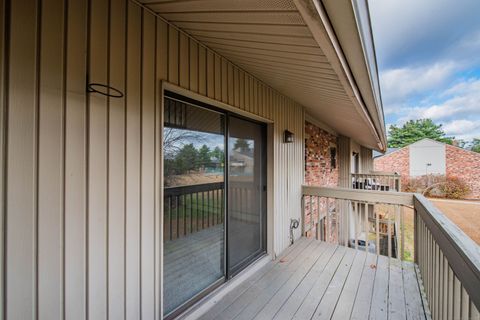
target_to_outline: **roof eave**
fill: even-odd
[[[375,58],[368,58],[366,52],[375,52],[371,35],[371,27],[363,25],[362,29],[369,30],[371,41],[362,40],[357,17],[360,13],[355,14],[351,3],[347,1],[326,0],[321,2],[310,0],[293,0],[313,36],[320,46],[337,74],[353,104],[369,128],[376,144],[369,146],[375,149],[385,151],[387,143],[381,99],[378,82],[378,75]],[[328,14],[323,2],[328,2],[328,6],[336,13],[334,17]],[[336,30],[335,25],[348,25],[348,30]],[[348,40],[348,47],[345,43],[345,39],[353,36],[357,39],[352,44]],[[352,52],[362,52],[361,57],[353,57]]]

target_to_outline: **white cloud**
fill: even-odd
[[[417,65],[456,57],[455,60],[475,58],[470,54],[463,54],[467,51],[473,53],[472,49],[479,48],[480,42],[472,41],[473,35],[480,30],[480,19],[477,18],[480,11],[480,1],[475,0],[370,0],[369,4],[375,41],[381,67],[403,66],[406,62]]]
[[[480,136],[480,120],[474,121],[463,119],[459,120],[454,120],[443,125],[444,130],[447,135],[454,136],[458,139],[468,140],[472,140],[472,138]]]
[[[436,104],[414,105],[403,104],[390,114],[396,115],[396,124],[401,125],[409,120],[416,119],[429,118],[442,125],[446,133],[460,139],[470,140],[474,137],[480,137],[480,79],[467,79],[450,87],[444,91],[440,98],[444,98],[442,102]]]
[[[468,116],[473,117],[480,116],[480,79],[474,80],[467,80],[456,85],[445,91],[445,95],[450,96],[443,103],[424,108],[420,108],[419,117],[435,119],[448,119],[454,117]]]
[[[445,84],[449,78],[453,75],[457,68],[456,64],[453,62],[441,62],[429,66],[417,67],[406,67],[387,70],[381,73],[380,77],[382,93],[387,106],[392,103],[396,103],[408,99],[411,95],[422,93],[429,90],[435,89]]]

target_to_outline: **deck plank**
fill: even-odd
[[[363,251],[359,251],[356,256],[344,286],[337,303],[333,314],[331,319],[336,319],[340,320],[349,319],[353,308],[359,287],[360,282],[363,270],[367,255],[367,253]]]
[[[419,284],[414,264],[393,259],[311,239],[303,239],[284,252],[280,258],[268,263],[223,295],[214,296],[213,306],[202,315],[199,319],[248,320],[273,319],[277,320],[302,319],[426,319],[426,312],[424,308]]]
[[[281,260],[284,261],[283,266],[287,265],[296,259],[299,254],[308,246],[309,242],[306,238],[302,238],[292,246],[286,249],[284,253],[276,260],[269,263],[256,273],[250,277],[240,285],[228,293],[219,300],[215,302],[214,306],[207,311],[200,319],[205,320],[214,319],[230,305],[238,299],[241,295],[265,276],[273,269],[279,266],[277,262]]]
[[[305,259],[297,270],[291,273],[286,275],[287,281],[279,287],[275,286],[270,286],[271,290],[266,290],[254,300],[256,301],[242,311],[241,315],[236,318],[237,320],[260,319],[271,319],[284,302],[322,255],[327,246],[325,243],[321,243],[319,247],[317,247],[313,254]]]
[[[264,277],[247,290],[235,301],[226,308],[222,313],[218,315],[217,319],[229,320],[233,319],[252,303],[256,300],[258,295],[262,293],[262,291],[268,289],[271,285],[278,286],[284,277],[282,275],[298,268],[303,260],[311,254],[318,247],[319,243],[309,241],[306,249],[301,252],[299,256],[290,263],[277,263],[276,267],[272,270]]]
[[[292,318],[315,284],[317,279],[319,278],[330,260],[333,256],[338,247],[329,245],[327,249],[321,259],[317,260],[317,262],[306,277],[302,281],[300,285],[298,286],[274,317],[275,320],[287,320]]]
[[[406,318],[409,320],[422,320],[427,318],[424,311],[423,306],[420,290],[418,285],[418,281],[413,263],[409,262],[403,262],[403,276],[405,296],[406,308]]]
[[[402,265],[400,260],[396,259],[390,259],[389,285],[388,302],[389,300],[388,313],[388,319],[396,320],[397,319],[406,319],[405,294],[404,289],[403,276]]]
[[[378,256],[377,263],[377,268],[374,281],[374,287],[370,311],[369,319],[377,319],[382,320],[387,319],[388,311],[388,297],[389,289],[388,291],[389,279],[389,259],[384,256]]]
[[[373,292],[375,275],[377,267],[377,255],[373,254],[368,254],[365,263],[363,270],[358,292],[355,301],[351,315],[350,319],[355,320],[361,320],[368,319],[369,317],[371,303]]]
[[[327,265],[321,275],[315,283],[312,289],[307,296],[295,314],[293,318],[298,320],[309,319],[312,317],[316,309],[336,272],[339,265],[348,250],[344,247],[339,247],[336,251],[332,258]]]
[[[326,319],[330,319],[335,309],[336,304],[344,287],[346,281],[357,255],[357,251],[353,250],[348,250],[341,262],[321,301],[316,310],[312,319],[316,319],[321,320]]]
[[[254,318],[259,320],[264,319],[272,319],[275,315],[292,293],[299,285],[317,264],[318,262],[323,260],[325,253],[328,254],[327,248],[331,248],[324,242],[323,245],[319,248],[320,254],[316,256],[316,260],[312,265],[308,264],[305,264],[281,287],[269,301],[260,311]]]

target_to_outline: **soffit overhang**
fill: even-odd
[[[304,106],[309,114],[327,124],[340,134],[353,138],[360,144],[380,151],[385,148],[385,134],[383,128],[383,115],[376,111],[379,107],[373,99],[371,84],[368,80],[368,70],[365,66],[366,61],[364,56],[356,51],[362,52],[360,37],[353,9],[350,4],[350,15],[346,5],[337,8],[334,3],[322,3],[310,0],[188,0],[166,1],[143,0],[142,3],[170,23],[273,88]],[[342,26],[339,30],[341,38],[337,40],[335,27]],[[334,12],[338,10],[337,14],[328,13],[327,9]],[[351,2],[331,0],[344,3]]]

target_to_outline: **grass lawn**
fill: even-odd
[[[458,226],[473,240],[480,245],[480,202],[450,200],[428,199],[454,223]],[[413,261],[414,253],[414,231],[413,210],[409,208],[404,208],[405,212],[404,228],[405,236],[405,244],[404,259],[408,261]]]
[[[473,240],[480,246],[480,202],[452,200],[428,199],[454,223],[458,226]]]

